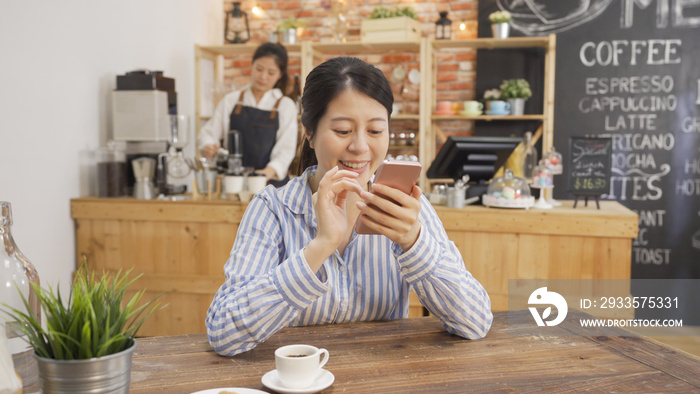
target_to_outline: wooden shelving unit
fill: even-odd
[[[414,52],[419,54],[419,64],[421,75],[419,106],[420,110],[418,114],[399,114],[392,116],[392,120],[418,121],[417,143],[413,149],[417,149],[419,160],[423,166],[423,174],[418,183],[425,191],[428,184],[425,174],[436,153],[436,137],[441,138],[441,132],[437,123],[444,120],[489,121],[497,122],[538,121],[542,123],[536,138],[543,137],[543,152],[547,152],[553,143],[554,86],[556,39],[555,34],[544,37],[519,37],[504,39],[485,38],[450,40],[436,40],[424,38],[418,41],[379,43],[350,42],[346,43],[320,43],[306,42],[286,46],[290,56],[300,56],[302,89],[307,75],[314,67],[330,56],[378,54],[401,52]],[[436,93],[437,53],[443,50],[492,49],[526,49],[529,48],[545,48],[545,58],[543,108],[543,114],[528,114],[521,116],[491,116],[433,115]],[[208,74],[215,81],[223,81],[224,73],[224,57],[240,55],[252,55],[258,44],[210,46],[196,46],[196,116],[197,132],[210,116],[202,113],[202,101],[204,94],[202,87],[203,68],[202,63],[208,61],[212,63]]]

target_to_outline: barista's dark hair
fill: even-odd
[[[288,88],[289,78],[287,73],[288,63],[288,55],[285,47],[278,43],[264,43],[257,48],[253,55],[252,62],[255,62],[258,58],[265,57],[273,57],[281,73],[281,77],[275,85],[274,87],[280,89],[286,96]]]
[[[319,122],[325,113],[330,102],[343,91],[350,89],[374,99],[387,109],[387,116],[391,115],[394,98],[390,85],[383,72],[376,67],[356,58],[350,57],[336,57],[321,64],[312,70],[307,77],[301,101],[302,109],[301,121],[303,126],[310,135],[304,139],[301,149],[298,171],[299,175],[308,167],[317,164],[317,159],[314,151],[309,144],[309,139],[314,137]]]

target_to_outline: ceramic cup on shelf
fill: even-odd
[[[469,100],[471,101],[465,101],[463,104],[463,108],[462,114],[469,115],[479,115],[482,113],[483,105],[481,102],[473,100]]]
[[[292,389],[303,389],[312,385],[323,367],[329,359],[329,352],[325,349],[320,349],[314,346],[308,345],[299,344],[280,347],[275,352],[275,362],[277,371],[281,384],[286,387]]]
[[[453,107],[453,103],[450,101],[438,101],[437,104],[436,109],[436,113],[443,114],[453,114],[454,112]]]
[[[510,108],[510,104],[507,102],[500,100],[495,100],[490,102],[491,113],[495,115],[505,115],[509,114]]]

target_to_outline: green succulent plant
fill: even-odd
[[[405,7],[398,7],[393,10],[380,6],[379,6],[374,8],[373,12],[370,14],[369,19],[376,19],[387,18],[400,17],[405,16],[417,20],[418,16],[416,12],[413,8],[409,6]]]
[[[288,18],[277,22],[276,27],[278,31],[285,31],[291,29],[295,29],[302,28],[306,27],[306,21],[300,20],[293,16]]]
[[[127,288],[139,277],[129,280],[128,276],[131,270],[122,275],[121,271],[112,276],[104,272],[99,278],[93,273],[89,273],[84,263],[78,270],[71,285],[69,300],[65,305],[59,290],[54,291],[51,287],[44,289],[35,283],[30,283],[37,296],[45,318],[46,328],[35,318],[24,295],[20,292],[25,308],[25,312],[3,304],[3,312],[9,316],[14,328],[26,335],[26,340],[39,357],[61,360],[70,360],[94,358],[117,353],[129,348],[133,343],[135,336],[147,317],[159,309],[157,299],[160,295],[149,301],[139,305],[145,290],[139,291],[124,304]]]
[[[509,80],[504,80],[499,88],[501,92],[501,97],[504,99],[518,98],[522,98],[526,99],[532,96],[532,92],[529,83],[524,79],[511,79]]]

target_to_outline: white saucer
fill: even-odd
[[[335,379],[334,375],[329,371],[322,368],[316,381],[312,386],[302,389],[294,389],[285,387],[281,383],[276,369],[265,374],[262,378],[262,382],[266,387],[279,393],[288,394],[307,394],[316,393],[325,389],[332,385]]]
[[[191,394],[218,394],[222,392],[228,392],[240,394],[268,394],[265,392],[260,390],[247,388],[233,387],[228,387],[224,388],[209,389],[195,392]]]

